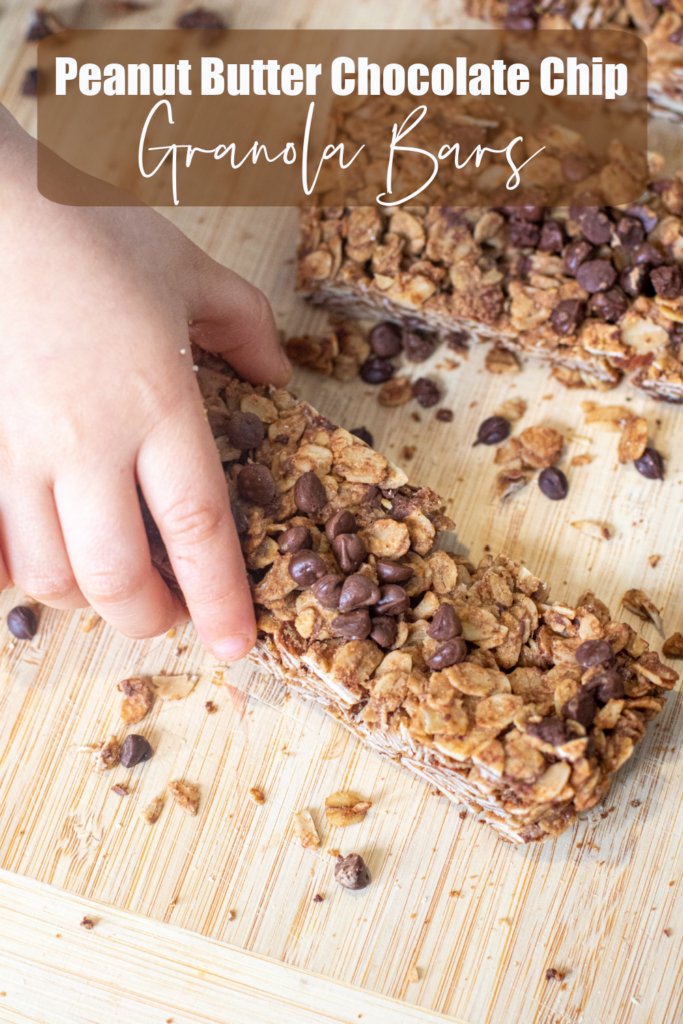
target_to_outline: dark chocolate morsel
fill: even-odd
[[[367,549],[362,539],[355,533],[337,535],[332,542],[334,554],[343,572],[348,573],[355,572],[365,560]]]
[[[339,534],[348,534],[355,533],[358,529],[355,517],[348,509],[342,509],[333,514],[325,523],[325,532],[328,539],[331,543]]]
[[[349,640],[355,639],[360,640],[367,639],[371,631],[371,622],[369,613],[367,609],[362,609],[337,616],[331,623],[331,629],[334,634]]]
[[[149,760],[153,755],[154,751],[145,737],[138,734],[128,734],[123,742],[120,761],[122,766],[126,768],[131,768],[142,762]]]
[[[280,552],[284,554],[288,553],[293,554],[303,549],[309,549],[313,546],[310,531],[303,526],[294,526],[280,534],[278,538],[278,545]]]
[[[577,649],[575,655],[577,663],[584,669],[604,664],[612,659],[612,649],[610,645],[606,640],[600,639],[584,641]]]
[[[447,641],[459,636],[462,634],[462,624],[452,605],[445,602],[440,605],[432,620],[427,634],[433,639],[440,641]]]
[[[510,422],[501,416],[492,416],[483,421],[479,428],[475,445],[481,444],[490,445],[499,443],[504,440],[509,436],[511,427]]]
[[[660,480],[664,480],[664,462],[661,453],[657,450],[648,446],[643,453],[638,459],[634,460],[634,465],[638,472],[649,479]]]
[[[375,568],[380,583],[404,583],[414,575],[414,571],[410,566],[388,561],[379,560],[376,564]]]
[[[324,486],[315,472],[311,470],[299,477],[294,485],[293,494],[295,504],[298,509],[309,514],[317,514],[326,504],[327,498]]]
[[[268,467],[255,463],[243,466],[237,478],[236,485],[239,496],[244,502],[261,507],[269,504],[274,501],[277,496],[277,487],[271,471]]]
[[[228,437],[233,446],[243,451],[259,447],[265,438],[265,431],[263,423],[255,413],[238,411],[231,414],[228,424]]]
[[[23,640],[30,640],[36,635],[38,623],[35,613],[29,606],[16,606],[9,611],[7,618],[7,626],[10,632],[16,639]]]
[[[369,607],[376,604],[380,597],[380,589],[374,581],[361,574],[355,573],[348,576],[344,582],[341,593],[339,604],[339,608],[342,613],[352,612],[364,607]]]
[[[370,344],[372,349],[377,356],[385,358],[390,358],[396,356],[400,353],[402,348],[401,331],[396,325],[390,322],[383,322],[374,326],[369,337]]]
[[[552,465],[543,469],[539,476],[538,481],[540,489],[545,496],[552,500],[562,500],[567,497],[568,489],[568,482],[564,473]]]
[[[312,588],[312,592],[322,606],[329,609],[338,609],[344,580],[343,576],[336,574],[326,574],[316,581]]]
[[[573,697],[572,697],[562,706],[562,712],[565,717],[574,720],[586,728],[592,725],[598,710],[598,707],[592,691],[588,688],[582,686]]]
[[[434,671],[438,671],[459,663],[463,661],[467,654],[467,647],[466,643],[462,637],[456,637],[453,639],[445,642],[438,648],[431,658],[426,659],[427,665]]]
[[[375,606],[376,613],[381,616],[397,616],[405,612],[409,609],[410,605],[409,599],[405,591],[400,585],[394,584],[388,584],[381,587],[381,595]]]
[[[385,649],[392,647],[396,642],[398,634],[398,624],[395,618],[388,616],[378,616],[371,619],[371,627],[370,638],[381,647]]]
[[[297,552],[291,556],[288,568],[289,575],[297,585],[303,588],[311,586],[328,572],[326,563],[319,554],[304,549]]]

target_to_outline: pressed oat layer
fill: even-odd
[[[608,609],[589,592],[574,605],[550,601],[547,588],[532,572],[507,558],[486,556],[476,569],[466,558],[438,548],[439,534],[452,528],[440,498],[431,489],[408,486],[405,474],[348,431],[335,426],[288,392],[244,384],[216,357],[197,353],[199,383],[224,467],[256,607],[259,638],[251,658],[304,697],[312,699],[369,746],[427,779],[454,802],[470,804],[508,841],[527,842],[561,834],[579,813],[594,806],[608,790],[611,775],[629,758],[677,677],[627,624],[611,621]],[[171,573],[158,537],[152,536],[153,558],[168,578]],[[242,447],[258,436],[264,438],[253,448]]]
[[[298,288],[312,300],[346,316],[395,322],[408,330],[479,341],[493,340],[515,352],[547,361],[560,381],[570,387],[613,388],[623,379],[656,399],[683,403],[683,364],[680,357],[683,321],[683,182],[678,178],[656,181],[637,204],[620,208],[603,206],[601,181],[605,171],[591,175],[589,159],[571,148],[552,157],[555,171],[576,177],[577,206],[551,207],[541,186],[527,190],[524,207],[478,205],[475,196],[469,208],[412,206],[387,212],[369,206],[351,209],[340,207],[307,208],[301,212],[301,237],[298,259]],[[615,167],[620,159],[619,147],[614,147]],[[358,346],[346,358],[353,363]]]

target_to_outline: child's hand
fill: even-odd
[[[34,144],[0,107],[0,589],[14,583],[39,601],[62,609],[91,605],[112,625],[133,638],[161,633],[186,616],[152,565],[136,491],[139,484],[162,535],[193,620],[205,644],[220,658],[240,658],[256,638],[252,604],[222,468],[204,413],[192,364],[187,320],[193,320],[193,341],[223,355],[248,381],[285,384],[289,366],[279,345],[270,308],[262,293],[235,274],[214,262],[161,216],[145,208],[72,208],[49,203],[36,192]]]

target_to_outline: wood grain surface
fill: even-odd
[[[515,849],[399,769],[369,753],[315,708],[306,706],[246,665],[221,667],[202,650],[190,625],[173,639],[129,642],[100,622],[85,634],[90,613],[63,614],[44,609],[35,641],[15,644],[0,625],[0,865],[11,872],[306,970],[475,1024],[675,1024],[683,1015],[681,974],[683,850],[680,738],[683,720],[677,691],[633,759],[619,772],[604,804],[555,842]],[[478,350],[449,371],[440,353],[416,372],[441,381],[453,423],[437,422],[433,410],[379,408],[375,390],[360,382],[344,385],[298,372],[292,387],[332,419],[349,427],[368,426],[378,448],[448,499],[460,549],[477,561],[487,545],[520,560],[552,584],[552,597],[572,601],[589,586],[617,613],[624,590],[641,586],[663,612],[667,635],[683,626],[679,604],[683,515],[683,409],[653,403],[623,387],[607,394],[564,390],[532,363],[518,376],[491,376]],[[280,326],[290,333],[323,329],[326,319],[293,294],[296,217],[290,210],[163,210],[213,256],[261,286],[271,299]],[[478,423],[509,397],[524,397],[529,409],[519,426],[554,425],[568,437],[563,462],[571,487],[566,502],[549,502],[534,483],[504,506],[493,498],[493,451],[472,445]],[[394,4],[369,0],[334,7],[318,1],[265,3],[258,0],[229,7],[233,27],[464,26],[455,5],[424,0]],[[198,686],[185,701],[157,706],[140,727],[157,753],[149,764],[96,776],[81,748],[122,730],[118,717],[120,678],[163,671],[198,672]],[[648,419],[651,440],[667,459],[667,480],[658,484],[617,463],[615,435],[584,425],[582,400],[625,404]],[[35,122],[33,101],[17,96],[23,70],[34,62],[31,48],[21,41],[30,6],[14,1],[0,20],[0,97],[30,130]],[[138,820],[138,810],[177,777],[200,786],[200,816],[189,819],[169,803],[153,828]],[[374,803],[363,824],[344,830],[328,828],[322,811],[325,796],[346,786]],[[328,850],[363,853],[374,879],[369,889],[355,896],[336,889]],[[177,8],[157,5],[127,18],[107,19],[100,8],[80,8],[78,23],[167,28]],[[320,854],[302,850],[292,841],[291,814],[308,807],[324,838]],[[569,524],[586,519],[610,525],[613,539],[594,541]],[[670,126],[655,128],[672,154],[681,139]],[[0,598],[0,619],[22,595],[11,593]],[[129,781],[132,796],[121,800],[109,787]],[[259,807],[247,795],[253,785],[263,790],[267,802]],[[653,626],[644,624],[642,634],[656,647],[662,643]],[[593,454],[590,465],[570,466],[573,455]],[[564,982],[546,980],[547,968],[567,973]],[[203,704],[214,700],[219,712],[208,717]],[[373,1011],[368,1020],[393,1020]],[[420,981],[407,980],[416,964]]]

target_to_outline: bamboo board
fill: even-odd
[[[403,771],[369,753],[315,708],[306,706],[246,665],[225,668],[203,653],[190,626],[172,640],[128,641],[101,624],[84,634],[88,613],[66,614],[45,610],[34,642],[12,646],[5,626],[0,627],[0,862],[1,868],[179,929],[247,952],[474,1024],[646,1024],[673,1024],[683,1015],[680,972],[683,912],[678,898],[683,872],[680,736],[683,720],[677,691],[634,758],[618,775],[604,806],[552,844],[513,849]],[[604,396],[563,390],[538,366],[517,377],[493,377],[483,369],[483,352],[476,352],[450,372],[438,354],[418,372],[440,378],[455,420],[439,424],[430,409],[413,421],[414,406],[382,411],[373,388],[297,374],[293,388],[335,421],[372,430],[378,448],[448,498],[460,548],[476,561],[487,545],[524,562],[552,584],[554,597],[573,600],[589,585],[616,611],[625,589],[642,586],[663,612],[668,635],[683,625],[678,607],[683,491],[683,409],[657,405],[623,388]],[[290,333],[319,330],[326,321],[292,294],[296,215],[286,210],[164,210],[206,251],[265,289],[281,326]],[[508,397],[525,397],[530,409],[520,427],[544,422],[570,435],[563,467],[575,453],[596,455],[591,465],[568,469],[571,491],[565,503],[549,503],[533,484],[502,508],[493,498],[493,452],[471,446],[478,423]],[[197,671],[200,682],[186,701],[157,708],[143,724],[157,755],[132,773],[131,798],[120,800],[109,786],[130,775],[122,769],[96,777],[80,749],[117,730],[120,678],[159,671]],[[616,436],[584,426],[580,401],[627,402],[649,420],[651,440],[667,458],[667,480],[659,485],[616,463]],[[321,2],[252,3],[234,10],[234,26],[322,27],[380,25],[390,5],[368,0],[329,14]],[[33,60],[20,38],[28,7],[13,2],[0,22],[0,97],[31,128],[33,101],[16,98],[22,72]],[[200,817],[190,820],[169,805],[153,829],[137,820],[138,808],[180,776],[200,785]],[[347,787],[374,801],[363,825],[342,831],[327,828],[322,810],[326,794]],[[374,877],[372,887],[356,896],[336,890],[327,849],[362,852]],[[427,1],[390,6],[396,27],[454,24],[451,7]],[[291,840],[291,813],[308,807],[325,839],[320,855],[299,849]],[[173,8],[155,7],[116,24],[148,28],[172,23]],[[609,523],[615,537],[605,544],[590,539],[568,525],[581,518]],[[569,972],[562,984],[544,978],[549,966]],[[253,785],[267,794],[262,808],[247,797]],[[0,597],[0,620],[21,595]],[[656,646],[661,642],[650,625],[642,633]],[[220,711],[207,717],[205,701],[213,699]],[[414,459],[403,459],[403,446],[415,446]],[[412,966],[419,967],[420,981],[407,981]],[[663,556],[655,569],[647,561],[652,553]],[[368,1020],[391,1020],[375,1010]]]

